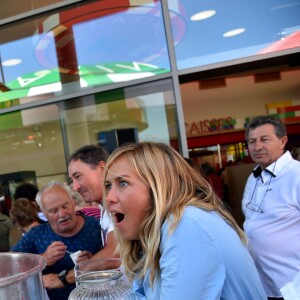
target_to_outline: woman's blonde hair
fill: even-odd
[[[152,285],[156,275],[159,271],[161,228],[165,220],[172,215],[173,220],[169,229],[170,232],[174,231],[182,216],[185,206],[195,206],[207,211],[215,211],[228,223],[233,227],[243,242],[246,243],[246,239],[242,230],[241,230],[232,216],[223,205],[222,202],[213,191],[210,185],[200,174],[197,170],[191,167],[179,153],[169,146],[163,143],[153,142],[141,142],[139,143],[126,145],[119,148],[114,151],[109,158],[106,165],[105,178],[112,164],[120,157],[125,157],[140,177],[149,188],[152,208],[141,225],[142,231],[140,234],[140,240],[124,240],[116,227],[115,231],[119,244],[118,248],[130,281],[137,273],[141,277],[145,276],[147,270],[150,268],[150,280]],[[107,191],[104,188],[104,205]]]

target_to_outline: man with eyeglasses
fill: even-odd
[[[293,159],[289,151],[285,151],[285,147],[288,140],[285,125],[277,118],[270,116],[260,116],[251,120],[247,127],[245,135],[250,156],[257,165],[248,179],[244,191],[242,203],[243,212],[245,216],[244,229],[248,237],[248,246],[257,268],[263,285],[269,299],[283,299],[280,289],[286,284],[291,282],[300,269],[300,162]]]

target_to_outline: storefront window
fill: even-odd
[[[88,90],[90,88],[144,78],[164,73],[170,72],[170,68],[160,2],[156,1],[143,2],[143,5],[137,6],[137,2],[123,1],[98,1],[85,4],[78,4],[72,8],[40,17],[30,19],[17,24],[7,24],[0,32],[0,62],[1,72],[0,99],[1,107],[5,108],[38,100],[59,97]]]
[[[226,150],[226,155],[222,156],[222,166],[231,160],[237,162],[244,159],[247,154],[245,147],[237,146],[240,142],[245,142],[244,132],[247,124],[251,118],[260,115],[272,115],[279,118],[286,124],[289,136],[289,140],[286,146],[287,150],[291,150],[299,145],[293,137],[295,133],[299,141],[299,128],[298,131],[300,120],[299,114],[300,108],[300,102],[299,98],[300,88],[299,82],[300,74],[300,66],[290,67],[286,65],[281,66],[252,70],[245,72],[231,74],[227,76],[207,79],[197,80],[181,84],[181,91],[185,123],[189,149],[201,148],[219,145],[237,145],[233,148]]]
[[[0,145],[1,167],[1,177],[8,173],[15,173],[27,171],[34,171],[40,186],[55,178],[59,180],[65,181],[66,167],[62,133],[59,118],[59,110],[56,104],[37,108],[24,110],[7,114],[0,115]]]
[[[85,144],[99,144],[111,151],[125,142],[135,142],[145,140],[155,140],[169,144],[178,143],[178,128],[173,90],[171,79],[157,82],[119,89],[80,98],[75,98],[70,101],[66,101],[11,113],[0,115],[0,143],[1,171],[0,175],[24,171],[35,171],[38,185],[41,186],[53,179],[64,181],[68,180],[66,159],[69,154]],[[111,140],[112,135],[118,138]]]
[[[103,146],[110,152],[123,143],[147,140],[153,140],[163,142],[170,144],[178,142],[177,121],[175,104],[171,81],[166,80],[160,82],[125,88],[93,95],[79,99],[75,99],[71,102],[65,102],[64,107],[63,116],[67,138],[68,150],[71,153],[84,144],[97,143]]]
[[[169,10],[171,21],[173,18],[172,26],[173,36],[178,68],[183,69],[208,65],[257,55],[274,53],[278,51],[299,47],[300,43],[300,0],[273,0],[263,1],[259,0],[243,1],[234,0],[232,1],[212,1],[168,0]],[[182,25],[180,31],[176,28],[179,21]]]

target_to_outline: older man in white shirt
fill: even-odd
[[[300,268],[300,162],[293,159],[289,151],[283,150],[288,140],[284,124],[278,119],[270,116],[261,116],[253,119],[249,124],[246,131],[246,139],[251,157],[258,165],[249,177],[245,187],[242,203],[242,208],[245,216],[244,229],[248,237],[250,252],[254,260],[267,295],[269,299],[283,299],[280,290],[284,285],[292,280]]]

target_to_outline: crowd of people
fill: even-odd
[[[68,169],[69,183],[51,181],[39,189],[31,183],[22,184],[16,191],[9,217],[0,214],[1,236],[8,235],[9,230],[15,225],[22,233],[22,238],[10,249],[9,243],[1,239],[1,250],[39,254],[46,259],[47,265],[43,272],[43,282],[50,300],[55,299],[66,300],[75,286],[74,262],[69,255],[79,251],[76,263],[104,258],[120,258],[126,278],[139,299],[213,299],[235,300],[284,299],[280,289],[292,280],[299,271],[300,259],[300,249],[298,228],[300,224],[300,163],[296,158],[297,152],[284,150],[288,139],[285,126],[279,119],[269,116],[260,116],[251,120],[246,129],[245,137],[251,158],[257,165],[249,177],[244,190],[242,205],[245,221],[241,229],[223,200],[222,180],[211,167],[205,163],[198,167],[190,160],[183,157],[170,146],[159,142],[139,142],[120,146],[110,154],[99,145],[84,145],[69,156]]]

